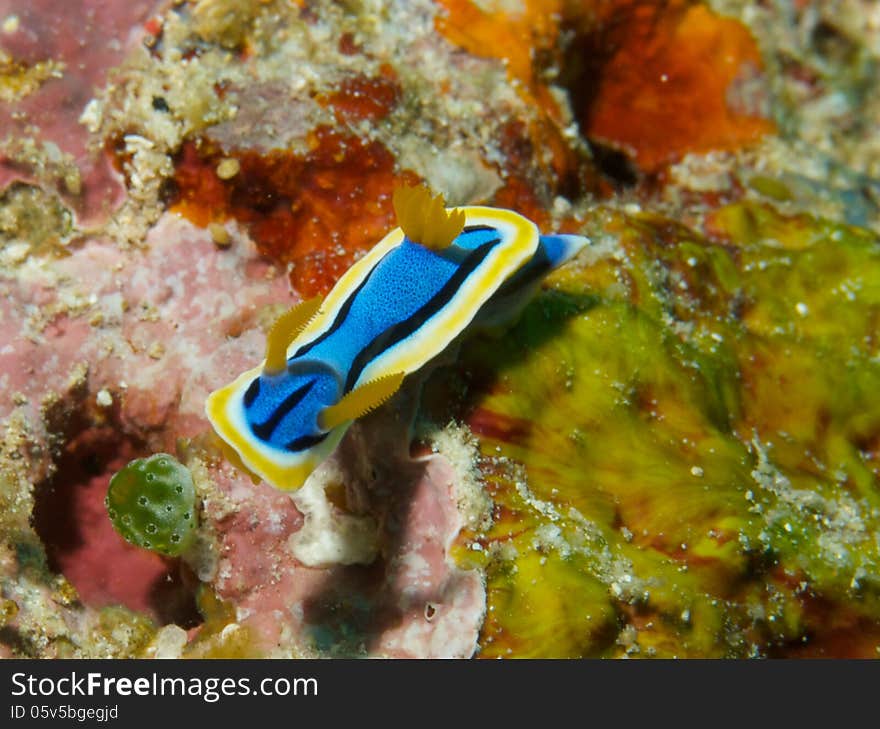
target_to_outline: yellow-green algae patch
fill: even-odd
[[[439,373],[426,389],[426,406],[437,417],[463,413],[480,440],[487,488],[495,503],[494,525],[487,534],[465,533],[455,554],[461,563],[486,566],[489,605],[481,639],[481,656],[612,656],[876,655],[880,640],[880,563],[877,461],[880,438],[880,362],[877,357],[880,245],[872,234],[804,216],[784,218],[768,207],[741,204],[720,209],[707,224],[711,239],[658,216],[597,212],[589,225],[595,248],[555,275],[551,285],[502,339],[476,338],[464,344],[459,369]],[[465,390],[458,411],[440,403],[451,392]]]

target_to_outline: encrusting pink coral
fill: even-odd
[[[102,224],[125,197],[121,178],[113,169],[106,155],[89,150],[89,133],[80,118],[95,89],[105,84],[109,70],[120,63],[139,33],[133,33],[161,3],[154,0],[114,3],[97,2],[93,0],[72,0],[64,4],[64,13],[58,13],[58,4],[50,0],[35,0],[24,3],[11,0],[0,0],[0,19],[5,19],[0,54],[0,74],[5,53],[11,61],[25,69],[47,62],[54,64],[54,72],[23,98],[6,99],[0,94],[0,170],[0,192],[15,181],[54,186],[76,215],[79,226],[90,227]],[[70,23],[69,18],[77,18],[80,22]]]

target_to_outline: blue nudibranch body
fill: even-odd
[[[417,370],[443,351],[476,317],[487,322],[521,305],[546,272],[572,258],[589,240],[577,235],[540,235],[535,223],[510,210],[473,206],[446,210],[440,197],[432,198],[425,188],[406,188],[396,191],[394,201],[399,225],[342,276],[324,300],[300,303],[280,318],[268,335],[266,359],[261,366],[245,372],[228,385],[210,394],[205,410],[216,432],[237,454],[247,469],[282,490],[298,489],[313,470],[333,451],[352,422],[380,404],[397,390],[405,376]]]

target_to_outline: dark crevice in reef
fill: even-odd
[[[639,172],[630,158],[623,152],[612,147],[592,141],[590,146],[595,164],[615,189],[622,189],[635,186],[639,181]]]
[[[637,170],[625,153],[589,137],[587,133],[592,108],[599,91],[599,82],[604,64],[611,55],[613,46],[603,33],[582,33],[570,29],[567,34],[568,41],[563,56],[559,84],[568,91],[574,113],[582,133],[591,150],[593,162],[600,173],[614,189],[618,190],[634,186],[638,181]]]
[[[631,2],[621,1],[603,13],[601,19],[589,13],[572,18],[565,25],[563,35],[565,39],[557,83],[568,92],[575,118],[592,151],[593,161],[612,188],[618,191],[635,186],[641,182],[642,177],[629,151],[613,147],[604,141],[593,138],[589,132],[595,109],[611,61],[624,43],[633,43],[631,36],[635,33],[647,43],[654,31],[660,18],[669,6],[669,2],[645,3],[635,0]]]
[[[175,623],[185,628],[194,627],[203,621],[196,608],[194,586],[197,582],[188,572],[186,565],[178,559],[168,559],[126,543],[114,530],[105,509],[104,500],[111,476],[131,459],[147,454],[143,443],[124,435],[119,427],[112,423],[96,424],[85,414],[70,416],[63,445],[55,461],[56,469],[54,474],[36,486],[32,524],[45,547],[49,568],[65,577],[75,587],[82,603],[97,608],[112,605],[121,605],[145,614],[159,624]]]

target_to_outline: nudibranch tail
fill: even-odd
[[[325,409],[319,414],[318,423],[322,430],[328,431],[345,423],[363,416],[378,407],[391,397],[400,387],[404,378],[404,373],[392,373],[367,382],[357,387],[345,395],[338,403]]]
[[[409,240],[435,251],[444,250],[462,232],[466,219],[465,212],[457,210],[446,211],[443,195],[433,197],[427,187],[422,185],[414,187],[400,187],[393,192],[393,204],[399,226]]]
[[[276,374],[282,372],[287,366],[287,349],[296,337],[300,334],[319,311],[323,298],[319,296],[309,300],[301,302],[280,316],[275,322],[267,335],[266,355],[263,371],[267,374]]]
[[[546,260],[549,269],[557,268],[572,259],[584,248],[590,245],[590,239],[580,235],[566,234],[549,234],[540,236],[539,246],[541,254]]]

